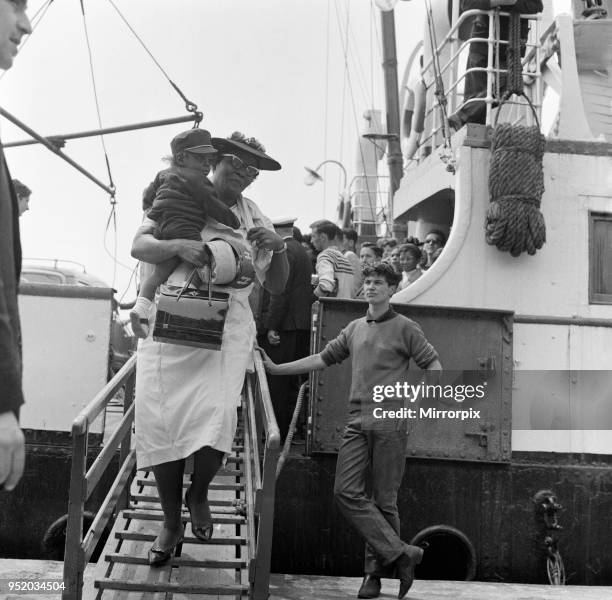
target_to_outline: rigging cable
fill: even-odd
[[[375,20],[374,15],[374,5],[372,0],[370,2],[370,24],[369,39],[370,61],[370,71],[371,93],[371,109],[374,110],[374,54],[373,45],[374,41],[373,32]]]
[[[100,138],[103,151],[109,179],[109,186],[111,190],[110,199],[111,208],[107,222],[104,237],[104,247],[108,254],[106,246],[106,237],[111,219],[113,223],[114,239],[113,252],[112,256],[113,260],[113,272],[112,287],[115,288],[117,271],[117,234],[116,211],[115,186],[113,180],[112,173],[104,136],[101,133]],[[84,0],[80,1],[84,31],[88,55],[93,94],[99,128],[103,129],[93,63],[92,49],[90,41],[84,4]]]
[[[113,260],[113,272],[112,287],[115,288],[118,261],[116,257],[117,255],[117,233],[116,210],[116,203],[112,202],[105,229],[103,242],[105,251]],[[106,244],[107,236],[111,220],[113,224],[114,237],[113,244],[113,250],[112,255],[109,251]]]
[[[30,21],[31,23],[31,33],[25,37],[25,38],[18,48],[19,52],[21,52],[31,37],[34,31],[39,24],[42,20],[51,4],[52,4],[53,0],[48,0],[44,3],[43,3],[32,17]],[[8,71],[9,70],[5,70],[0,76],[0,80],[5,76]]]
[[[328,133],[328,122],[329,100],[329,77],[330,55],[330,40],[331,0],[327,0],[327,21],[326,44],[326,65],[325,88],[325,100],[324,123],[324,144],[323,157],[327,157]],[[327,186],[327,182],[323,178],[323,197],[324,201],[323,208],[325,208],[325,202]],[[325,217],[324,213],[321,217]]]
[[[94,70],[92,52],[84,6],[84,0],[80,0],[85,38],[87,47],[90,70],[91,79],[98,124],[99,129],[103,128]],[[109,186],[112,191],[111,198],[111,204],[115,204],[115,189],[109,160],[104,135],[100,134],[101,145],[103,150],[109,179]]]
[[[357,42],[353,26],[347,21],[347,36],[350,35],[350,43],[354,49],[353,53],[349,55],[353,62],[355,75],[359,86],[359,89],[363,97],[363,103],[366,107],[368,104],[367,78],[365,73],[365,69],[361,60],[360,54],[359,52],[360,46]],[[347,3],[346,9],[349,10],[348,0]],[[347,45],[349,42],[347,38]]]
[[[360,136],[359,127],[355,102],[350,75],[350,72],[348,68],[348,61],[347,57],[348,53],[348,37],[347,39],[347,43],[343,45],[343,51],[345,59],[346,73],[346,79],[348,82],[348,86],[352,103],[353,115],[355,123],[355,127],[358,137]],[[368,201],[373,218],[376,219],[376,208],[372,203],[369,178],[364,176]],[[338,11],[338,7],[336,4],[336,17],[341,40],[342,38],[342,33],[340,16]],[[365,158],[363,154],[363,150],[361,144],[359,144],[360,155],[362,164],[365,168]],[[384,214],[385,222],[388,228],[387,216],[388,215]]]
[[[347,26],[346,38],[343,44],[343,34],[338,4],[340,0],[335,0],[335,8],[336,16],[344,58],[344,67],[343,86],[341,106],[340,140],[339,160],[342,162],[344,146],[345,107],[347,84],[350,86],[350,78],[347,54],[348,40],[348,24],[350,17],[350,13],[347,6],[346,14]]]
[[[172,81],[167,73],[148,48],[140,37],[127,20],[113,1],[114,0],[108,0],[111,5],[115,10],[121,19],[143,48],[170,84],[185,103],[185,107],[187,111],[193,113],[194,117],[194,128],[197,128],[203,117],[202,112],[198,111],[197,105],[188,99],[176,83]]]
[[[441,114],[442,133],[444,141],[444,151],[441,156],[441,160],[447,164],[447,171],[455,173],[455,166],[452,151],[451,138],[447,112],[447,100],[444,88],[444,84],[441,71],[437,40],[431,0],[425,0],[428,26],[432,56],[432,64],[434,72],[435,86],[435,94]]]

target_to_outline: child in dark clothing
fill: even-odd
[[[156,222],[155,237],[163,240],[178,239],[201,240],[201,232],[208,217],[233,228],[239,227],[238,219],[230,209],[217,198],[212,184],[207,177],[216,151],[212,146],[209,132],[201,129],[191,129],[176,136],[171,142],[172,158],[172,166],[158,173],[154,180],[146,189],[143,196],[143,208],[149,211],[147,216]],[[155,265],[155,272],[142,283],[138,299],[130,315],[133,332],[138,337],[143,338],[148,335],[148,317],[156,290],[170,275],[180,263],[180,258],[174,257]]]

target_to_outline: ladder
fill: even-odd
[[[209,486],[209,502],[213,518],[214,532],[210,542],[203,542],[192,535],[189,513],[183,505],[183,520],[186,525],[184,541],[178,545],[174,556],[162,567],[149,567],[147,556],[161,526],[163,515],[152,471],[138,471],[134,477],[135,453],[124,437],[130,437],[133,418],[132,395],[136,360],[128,363],[102,391],[110,392],[125,385],[124,418],[90,468],[86,470],[83,452],[87,455],[86,424],[94,420],[102,409],[101,392],[74,422],[73,429],[73,462],[64,571],[64,600],[153,600],[162,599],[185,600],[195,594],[203,600],[225,598],[267,600],[273,527],[275,474],[279,454],[280,438],[268,392],[264,369],[259,354],[254,353],[255,372],[246,376],[239,413],[239,423],[231,455]],[[99,464],[107,461],[104,453],[115,453],[120,447],[120,466],[117,476],[88,532],[82,535],[82,512],[79,520],[79,509],[100,479]],[[85,567],[113,513],[116,517],[97,564],[89,566],[84,577]],[[183,489],[189,487],[189,472],[184,476]]]

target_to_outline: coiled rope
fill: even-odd
[[[508,123],[496,124],[492,136],[489,187],[490,204],[485,221],[485,242],[516,257],[523,252],[533,255],[546,242],[546,229],[543,215],[540,211],[541,198],[544,191],[543,172],[543,158],[545,139],[540,130],[537,114],[523,87],[519,11],[513,10],[510,15],[509,40],[507,62],[508,69],[507,88],[502,97],[496,117],[496,122],[503,104],[514,94],[525,97],[534,114],[536,125],[530,126],[515,125]]]

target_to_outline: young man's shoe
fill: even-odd
[[[381,582],[380,577],[372,575],[366,574],[364,578],[360,588],[358,592],[358,598],[365,599],[370,599],[379,597],[381,589]]]
[[[414,578],[414,567],[421,562],[423,554],[423,549],[416,546],[407,546],[404,554],[401,555],[395,562],[398,576],[400,580],[400,584],[398,598],[400,600],[406,595],[412,585]]]

